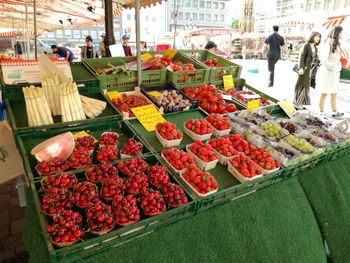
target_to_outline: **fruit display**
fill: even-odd
[[[108,178],[103,181],[100,194],[103,199],[108,201],[112,201],[116,199],[118,195],[123,195],[124,192],[126,188],[125,184],[123,179],[117,176],[113,176]]]
[[[210,68],[218,68],[222,67],[219,63],[217,59],[213,58],[214,59],[211,59],[203,61],[201,62]]]
[[[331,133],[322,129],[318,129],[314,131],[313,131],[312,135],[313,133],[314,135],[319,137],[323,139],[327,142],[331,143],[335,143],[338,142],[338,138]]]
[[[70,165],[70,167],[77,169],[79,169],[87,167],[91,165],[92,163],[92,158],[90,152],[84,149],[79,149],[81,150],[75,150],[72,154],[69,159]]]
[[[164,166],[156,165],[151,167],[150,166],[149,173],[149,177],[148,177],[151,184],[156,187],[160,187],[165,185],[169,183],[169,175],[168,175],[165,167]]]
[[[283,141],[279,141],[281,142],[271,142],[268,148],[267,149],[274,159],[279,161],[283,166],[287,167],[295,165],[302,161],[306,159],[308,157],[306,157],[293,147],[287,143]]]
[[[171,149],[166,149],[162,150],[162,154],[161,154],[164,160],[178,173],[186,169],[192,164],[194,164],[194,160],[192,156],[185,152],[176,148],[169,148]]]
[[[160,108],[161,107],[163,108],[165,112],[174,112],[189,109],[193,107],[194,103],[183,95],[178,93],[178,91],[174,89],[170,89],[172,90],[168,90],[156,91],[156,95],[154,92],[150,92],[146,93],[153,103]]]
[[[279,122],[280,126],[285,129],[291,134],[294,134],[301,131],[301,128],[296,124],[290,121],[286,120],[283,120]]]
[[[118,149],[116,146],[110,145],[106,145],[108,146],[100,146],[97,153],[96,160],[101,163],[106,163],[115,161],[118,157]]]
[[[99,201],[99,197],[98,190],[97,186],[95,184],[88,182],[84,181],[74,186],[74,192],[73,194],[75,205],[80,208],[88,208],[92,207],[95,203]]]
[[[169,182],[165,184],[164,184],[161,189],[163,196],[165,200],[170,207],[175,208],[185,204],[188,203],[188,200],[184,191],[182,187],[178,185]]]
[[[151,104],[143,95],[139,94],[129,94],[123,93],[120,97],[112,99],[112,102],[117,109],[121,112],[127,114],[129,118],[134,117],[135,117],[132,111],[131,112],[131,108],[143,106]]]
[[[242,153],[240,153],[229,160],[229,164],[228,168],[230,173],[231,173],[241,182],[245,182],[245,181],[254,179],[262,176],[263,172],[258,167],[256,163],[249,158],[249,157]]]
[[[57,214],[61,214],[65,212],[67,210],[71,210],[74,199],[71,192],[67,189],[53,189],[45,195],[42,196],[41,203],[41,208],[44,214],[48,216],[53,216]]]
[[[110,164],[102,164],[100,165],[93,165],[89,167],[85,170],[85,176],[87,180],[87,181],[96,183],[97,182],[101,182],[107,179],[118,175],[118,169],[114,166]]]
[[[282,129],[282,128],[277,122],[270,121],[263,123],[260,127],[264,130],[267,136],[277,139],[280,139],[287,135],[288,132],[287,131]]]
[[[100,147],[105,146],[112,146],[117,147],[117,146],[120,136],[118,133],[112,132],[103,132],[99,138],[99,145]]]
[[[116,223],[120,226],[126,226],[134,223],[139,221],[141,217],[140,216],[140,211],[137,205],[137,203],[136,198],[131,195],[127,195],[120,200],[114,200],[112,205],[113,209],[113,213]]]
[[[196,166],[192,164],[189,167],[185,172],[181,173],[181,177],[194,191],[198,196],[205,196],[214,193],[218,190],[219,187],[215,177],[208,172],[204,172],[202,171]]]
[[[302,138],[299,138],[294,135],[288,135],[285,139],[284,137],[285,142],[286,142],[298,150],[304,153],[313,153],[315,149],[314,148],[311,144],[307,142],[308,141]]]
[[[168,65],[168,69],[169,69],[174,72],[191,71],[196,69],[192,63],[185,63],[181,61],[174,61]]]
[[[195,99],[199,101],[199,106],[205,111],[209,113],[213,113],[224,114],[231,113],[236,111],[236,106],[232,103],[227,102],[223,99],[222,92],[213,85],[208,85],[204,84],[200,87],[186,87],[182,90],[189,98]]]
[[[92,152],[94,149],[96,142],[94,137],[90,135],[85,135],[87,136],[79,136],[79,137],[75,139],[75,144],[76,150],[85,150],[89,152]]]
[[[76,177],[73,173],[60,173],[62,174],[53,175],[49,175],[43,178],[41,182],[42,187],[44,191],[48,192],[52,190],[53,189],[68,189],[72,188],[76,185],[78,181]]]
[[[115,224],[114,220],[111,206],[105,204],[101,201],[97,201],[92,207],[88,209],[86,213],[87,221],[89,227],[89,231],[94,234],[98,234],[99,235],[104,234],[114,229]]]
[[[192,155],[195,161],[199,168],[206,171],[215,168],[216,165],[219,159],[217,154],[213,151],[211,146],[209,145],[211,144],[203,144],[200,140],[196,141],[192,144],[187,146],[187,150],[188,154]]]
[[[125,144],[124,145],[120,153],[121,154],[121,158],[125,158],[135,156],[142,154],[143,144],[137,141],[133,138],[129,138]]]
[[[265,171],[270,172],[276,170],[280,168],[280,164],[279,161],[275,161],[271,154],[266,150],[262,148],[256,148],[255,150],[251,151],[250,155],[248,157],[253,161],[261,168]]]
[[[236,133],[224,137],[227,139],[232,143],[233,148],[239,152],[241,152],[249,156],[254,149],[255,151],[255,147],[254,147],[252,142],[250,141],[246,141],[241,133]]]
[[[148,190],[149,186],[149,184],[147,176],[143,173],[144,174],[138,174],[127,178],[126,182],[125,180],[126,192],[132,195],[137,195],[142,194]]]
[[[47,225],[47,232],[49,235],[52,243],[60,247],[64,247],[75,243],[80,240],[84,236],[84,232],[82,230],[82,223],[83,219],[81,215],[77,212],[71,211],[72,210],[67,210],[62,213],[55,215],[53,218],[53,224]]]
[[[185,133],[189,136],[194,140],[207,140],[212,136],[213,130],[209,123],[204,119],[191,119],[186,122],[185,121],[184,127]]]
[[[168,122],[164,123],[158,123],[156,126],[156,136],[161,144],[165,148],[176,146],[178,146],[183,138],[183,135],[181,131],[177,128],[175,124]]]
[[[125,162],[119,162],[117,165],[118,169],[126,176],[128,177],[132,177],[136,175],[140,175],[147,171],[148,167],[148,165],[145,161],[140,158],[135,158]]]
[[[210,115],[206,117],[206,119],[213,128],[213,133],[215,137],[225,136],[229,134],[231,130],[231,123],[229,119],[218,114],[210,114]]]
[[[39,163],[35,166],[35,170],[36,170],[38,174],[43,176],[56,174],[56,173],[65,171],[65,170],[69,169],[70,165],[68,161],[60,158],[58,157],[56,157],[49,161],[44,161]]]
[[[227,164],[229,158],[237,154],[237,152],[235,148],[233,147],[232,143],[229,139],[225,138],[215,138],[217,139],[210,140],[209,143],[213,150],[219,157],[219,162],[224,165]]]
[[[157,215],[163,213],[167,210],[165,202],[160,192],[156,190],[149,190],[142,194],[140,203],[144,214],[150,216],[152,216]]]
[[[267,98],[261,98],[259,95],[252,91],[242,91],[234,89],[229,89],[224,91],[241,102],[246,105],[251,101],[258,99],[259,100],[259,104],[261,107],[264,106],[268,106],[272,104]]]

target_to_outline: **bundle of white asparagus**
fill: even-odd
[[[60,82],[58,75],[53,73],[49,73],[49,74],[42,76],[42,84],[43,92],[46,98],[50,108],[50,110],[53,116],[61,115],[60,92],[59,94],[59,92],[61,83]]]
[[[83,104],[83,108],[85,113],[88,118],[94,118],[100,115],[102,112],[106,107],[106,102],[100,100],[94,99],[84,96],[80,95],[81,100]]]
[[[62,122],[67,122],[81,120],[85,120],[86,118],[81,99],[75,82],[71,83],[65,83],[61,84],[60,89],[60,96],[61,112]]]
[[[30,127],[44,125],[53,124],[53,120],[51,115],[49,106],[45,97],[42,89],[34,86],[29,86],[31,87],[26,87],[22,88],[24,95],[26,107],[28,123]]]

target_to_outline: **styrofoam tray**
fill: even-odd
[[[185,169],[185,171],[181,172],[180,175],[181,180],[187,185],[188,185],[193,192],[199,197],[205,197],[215,193],[219,190],[218,189],[211,191],[205,194],[202,194],[197,191],[193,186],[182,177],[182,174],[188,169]]]
[[[181,143],[182,139],[171,140],[167,140],[162,137],[158,132],[156,129],[155,134],[156,132],[156,136],[161,144],[162,144],[163,147],[166,148],[177,146]]]
[[[215,168],[219,160],[220,159],[217,159],[213,161],[209,162],[205,162],[203,161],[197,156],[192,152],[191,151],[189,148],[192,144],[186,146],[187,153],[194,158],[194,160],[199,168],[204,171],[207,171]]]
[[[196,141],[197,140],[203,141],[208,140],[210,139],[213,133],[203,135],[199,135],[191,131],[187,128],[186,129],[185,124],[183,124],[184,130],[186,134],[194,140]]]
[[[185,168],[182,170],[178,170],[173,167],[171,163],[167,160],[163,154],[162,152],[161,155],[161,156],[170,167],[178,174],[181,174],[179,173],[183,172],[187,170],[187,168]]]
[[[213,135],[216,137],[221,137],[229,135],[231,131],[231,128],[223,130],[219,130],[217,129],[212,125],[208,122],[213,131]]]
[[[231,164],[232,163],[228,162],[228,170],[236,179],[242,183],[249,181],[252,181],[258,178],[260,178],[264,175],[262,174],[263,175],[258,175],[252,178],[249,178],[245,177],[238,172]],[[258,168],[260,167],[258,166],[257,166]]]

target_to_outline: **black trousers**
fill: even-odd
[[[268,60],[269,79],[268,83],[269,85],[273,85],[274,83],[274,77],[275,65],[279,59],[280,58],[273,57],[269,57]]]

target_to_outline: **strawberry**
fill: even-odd
[[[160,136],[165,139],[168,140],[176,140],[181,139],[183,138],[183,134],[178,130],[175,124],[168,122],[164,123],[159,123],[156,125],[156,129]]]
[[[218,157],[212,150],[211,146],[208,144],[204,144],[200,141],[198,140],[188,148],[191,152],[197,156],[204,162],[210,162],[218,159]]]
[[[210,173],[206,172],[202,172],[199,168],[194,165],[190,165],[188,169],[181,175],[185,181],[186,180],[198,193],[205,194],[218,189],[218,184],[214,177]],[[192,175],[195,174],[195,176]]]
[[[171,148],[167,149],[162,150],[162,154],[167,161],[173,168],[177,170],[181,170],[186,169],[189,165],[194,164],[194,161],[192,157],[187,154],[187,153],[176,148]]]
[[[247,178],[252,178],[254,177],[262,174],[262,171],[259,169],[258,168],[256,163],[244,154],[242,153],[240,153],[229,160],[230,164],[243,176]]]
[[[212,129],[206,120],[194,119],[190,119],[185,123],[185,127],[196,134],[201,135],[210,134],[212,133]]]
[[[229,119],[222,116],[218,114],[211,114],[205,118],[215,129],[222,131],[222,130],[226,130],[231,128],[231,123]]]

